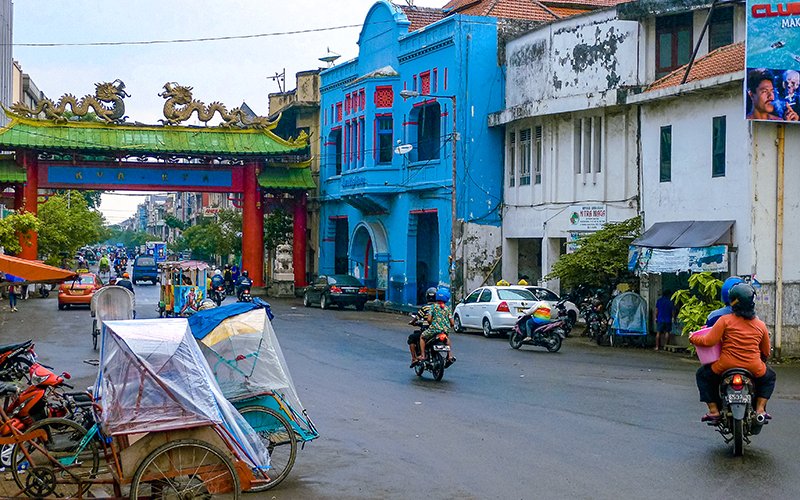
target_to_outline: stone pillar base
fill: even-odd
[[[294,281],[293,279],[289,281],[273,281],[273,282],[270,288],[270,295],[274,297],[295,297],[294,288]]]

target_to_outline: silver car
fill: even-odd
[[[468,329],[481,329],[485,337],[489,337],[496,332],[506,334],[511,330],[520,316],[538,300],[529,290],[521,286],[484,286],[475,290],[455,306],[454,315],[455,330],[460,333]]]
[[[551,318],[556,319],[558,315],[556,305],[561,299],[558,294],[544,287],[526,286],[525,288],[532,292],[536,298],[549,304],[551,308]],[[579,309],[572,301],[565,301],[564,305],[568,315],[573,325],[576,323],[580,313]]]

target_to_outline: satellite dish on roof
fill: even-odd
[[[327,50],[327,54],[323,56],[318,59],[320,60],[327,63],[329,67],[333,66],[334,61],[341,57],[340,55],[336,53],[331,51],[329,47],[328,46]]]
[[[413,150],[413,145],[409,144],[401,144],[403,145],[398,145],[394,150],[395,153],[399,155],[404,155],[408,153]]]

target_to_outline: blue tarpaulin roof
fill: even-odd
[[[253,298],[253,302],[247,302],[235,303],[210,309],[199,311],[188,318],[189,325],[193,336],[200,341],[205,337],[221,323],[228,318],[245,313],[258,308],[265,308],[268,317],[271,321],[274,317],[269,304],[257,298]]]

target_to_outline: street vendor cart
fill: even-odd
[[[210,267],[206,262],[194,260],[186,261],[167,261],[159,264],[159,271],[161,287],[158,309],[160,317],[189,316],[198,311],[201,303],[207,296],[207,271]]]

